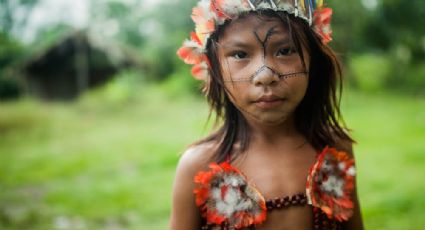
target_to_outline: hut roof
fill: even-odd
[[[51,52],[56,49],[60,49],[62,45],[77,40],[84,40],[87,44],[89,46],[104,53],[109,60],[111,64],[117,67],[124,65],[130,65],[137,68],[143,69],[147,66],[141,59],[140,55],[133,49],[123,44],[118,43],[118,42],[99,37],[84,30],[70,30],[65,32],[53,35],[48,37],[39,44],[29,51],[25,57],[19,61],[18,68],[19,69],[24,71],[41,62],[48,57]]]

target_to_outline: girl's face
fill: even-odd
[[[304,50],[305,67],[291,39],[291,36],[287,28],[279,18],[260,16],[251,13],[245,17],[232,21],[225,29],[218,42],[218,55],[220,62],[222,75],[229,98],[248,120],[259,122],[271,125],[278,125],[290,118],[294,111],[305,95],[308,83],[309,56]]]

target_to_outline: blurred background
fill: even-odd
[[[206,122],[208,109],[197,83],[190,75],[190,67],[182,63],[174,54],[193,28],[190,15],[195,0],[0,0],[0,229],[166,229],[171,206],[171,191],[175,168],[180,154],[188,144],[208,133],[210,124]],[[344,63],[345,85],[342,101],[342,110],[346,123],[353,131],[358,170],[358,188],[366,229],[422,229],[425,216],[424,180],[425,146],[425,0],[327,0],[328,5],[334,8],[333,26],[334,40],[331,45]]]

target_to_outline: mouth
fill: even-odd
[[[263,109],[269,109],[277,107],[283,104],[285,100],[286,99],[273,95],[265,95],[263,96],[262,96],[258,99],[254,101],[254,104],[259,107]]]

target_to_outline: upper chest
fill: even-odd
[[[246,176],[248,183],[254,185],[262,194],[267,199],[285,196],[305,191],[306,187],[306,182],[309,170],[316,160],[317,153],[311,146],[306,146],[301,148],[290,150],[277,150],[274,152],[261,152],[253,150],[250,150],[240,156],[233,164]]]

